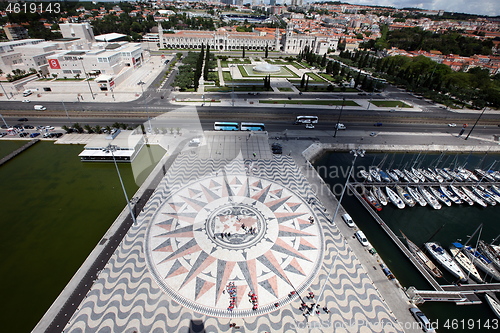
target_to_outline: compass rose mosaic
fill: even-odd
[[[223,175],[199,180],[179,189],[165,200],[157,210],[148,229],[145,245],[146,259],[150,270],[158,285],[177,302],[198,312],[210,315],[240,317],[256,315],[271,311],[293,300],[289,295],[295,291],[303,291],[311,282],[319,268],[323,254],[323,235],[315,214],[302,197],[280,184],[268,180],[242,175]]]

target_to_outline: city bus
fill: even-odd
[[[214,130],[219,131],[238,131],[239,129],[239,124],[236,122],[215,122],[214,125]]]
[[[295,122],[295,124],[314,124],[318,123],[318,117],[316,116],[297,116]]]
[[[265,127],[264,123],[248,123],[242,122],[241,125],[240,130],[243,131],[265,131]]]

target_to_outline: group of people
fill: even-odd
[[[258,299],[256,294],[251,291],[250,291],[248,295],[250,298],[249,302],[253,303],[253,310],[257,310],[258,308]]]
[[[228,308],[229,311],[232,311],[236,305],[236,288],[234,282],[229,282],[229,283],[226,287],[226,289],[230,297],[230,304]]]
[[[224,232],[220,233],[221,238],[223,239],[224,237],[228,238],[232,235],[228,232]]]
[[[314,219],[311,215],[309,218],[309,222],[312,224],[314,224]]]

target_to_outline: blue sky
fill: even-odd
[[[349,3],[354,4],[367,5],[390,6],[397,8],[410,7],[415,7],[424,9],[439,10],[443,10],[451,12],[485,15],[494,16],[500,15],[500,0],[418,0],[357,0],[355,1],[348,1]]]

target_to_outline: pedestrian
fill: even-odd
[[[254,151],[253,153],[253,157],[256,157],[256,153]]]

